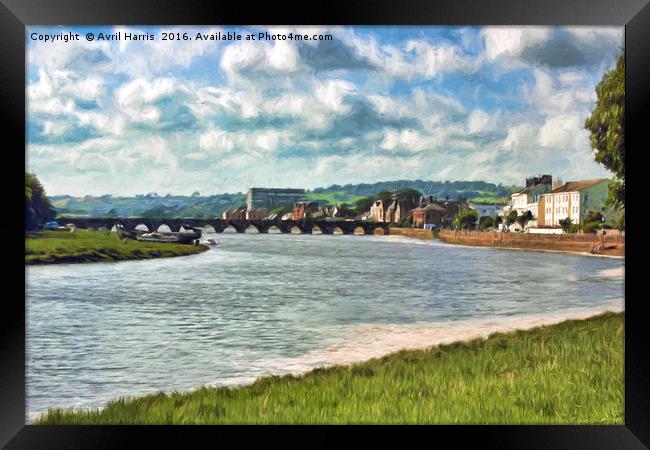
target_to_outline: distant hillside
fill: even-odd
[[[425,196],[431,195],[440,199],[454,199],[461,197],[480,203],[506,202],[512,192],[518,191],[519,187],[498,185],[481,181],[446,181],[398,180],[365,184],[332,185],[326,188],[316,188],[308,195],[314,199],[325,199],[331,203],[334,199],[338,202],[353,203],[360,198],[371,196],[383,191],[393,191],[399,189],[410,188],[418,190]]]
[[[134,197],[92,196],[79,197],[65,196],[50,196],[51,201],[59,216],[64,215],[86,215],[96,217],[109,217],[113,216],[126,217],[130,216],[147,217],[162,217],[173,218],[178,217],[211,218],[219,216],[223,210],[240,206],[246,202],[245,194],[239,193],[235,194],[222,194],[210,196],[175,196],[171,195],[159,196],[155,194],[139,195]]]
[[[245,204],[246,196],[242,193],[201,196],[197,193],[191,196],[176,196],[172,195],[160,196],[156,194],[138,195],[134,197],[120,197],[112,195],[76,197],[64,195],[50,197],[58,215],[84,215],[96,217],[108,217],[112,216],[165,217],[171,218],[180,217],[207,218],[219,217],[225,209],[235,208]],[[443,182],[414,180],[399,180],[365,184],[334,185],[324,188],[317,188],[312,191],[307,191],[307,199],[317,201],[322,204],[348,203],[352,205],[359,199],[385,191],[408,188],[417,189],[425,196],[431,195],[441,199],[447,198],[454,199],[461,197],[477,202],[493,203],[506,201],[510,193],[518,188],[511,186],[497,185],[480,181],[449,181]]]

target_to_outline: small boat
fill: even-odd
[[[133,239],[135,240],[138,235],[141,235],[147,233],[147,231],[140,230],[134,229],[130,230],[123,227],[119,225],[116,226],[116,231],[118,236],[121,240],[126,239]]]
[[[218,241],[216,239],[210,238],[205,240],[208,245],[218,245]]]
[[[139,241],[154,242],[163,242],[174,243],[189,244],[196,243],[201,237],[202,233],[200,229],[194,229],[190,232],[153,232],[136,235],[135,239]]]

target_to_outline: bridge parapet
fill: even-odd
[[[140,225],[145,225],[149,231],[156,231],[160,226],[165,225],[169,227],[171,231],[178,232],[182,228],[211,226],[217,233],[221,233],[231,225],[237,233],[244,233],[251,225],[261,233],[266,234],[273,225],[282,233],[291,233],[293,228],[297,227],[302,234],[312,234],[316,226],[324,234],[333,234],[336,228],[340,229],[343,234],[354,234],[357,228],[361,228],[365,234],[373,234],[377,228],[383,229],[385,234],[390,230],[387,223],[356,220],[335,221],[319,220],[258,220],[236,219],[205,219],[183,218],[147,218],[127,217],[105,218],[75,217],[63,217],[57,219],[62,224],[73,224],[78,228],[86,229],[90,228],[97,229],[104,227],[110,230],[117,225],[132,229]]]

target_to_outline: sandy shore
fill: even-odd
[[[520,317],[505,317],[459,321],[440,324],[413,324],[409,325],[373,324],[354,327],[343,331],[341,337],[328,342],[323,350],[315,351],[300,357],[274,360],[272,365],[284,369],[270,372],[279,375],[288,373],[302,374],[321,366],[342,365],[356,363],[379,357],[405,349],[422,349],[436,345],[487,337],[494,332],[508,332],[555,324],[568,320],[588,318],[608,311],[615,312],[624,311],[624,299],[617,299],[595,308],[569,310],[556,314],[533,315]]]

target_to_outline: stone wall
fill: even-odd
[[[433,240],[435,236],[433,231],[416,228],[407,228],[389,227],[389,235],[399,235],[413,238]]]
[[[454,244],[509,248],[518,248],[534,250],[548,250],[578,252],[590,252],[594,246],[604,243],[605,249],[597,253],[624,256],[625,242],[625,237],[620,235],[616,236],[610,235],[605,236],[594,234],[541,234],[508,232],[510,233],[446,230],[441,230],[439,236],[443,242]]]

